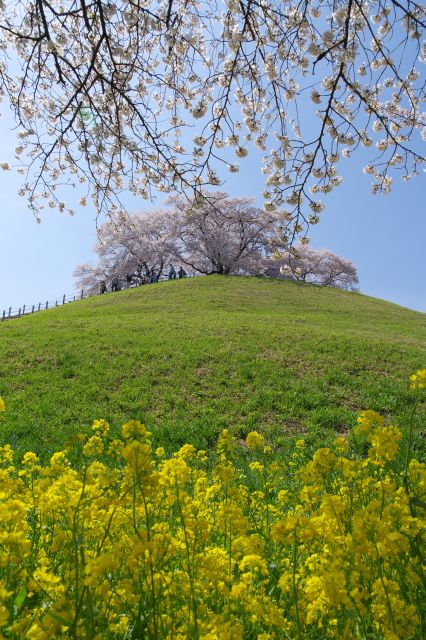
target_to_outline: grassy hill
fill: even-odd
[[[261,431],[279,448],[301,433],[313,446],[349,429],[361,409],[370,408],[384,413],[401,427],[406,418],[411,399],[406,380],[413,371],[426,365],[426,315],[362,295],[289,282],[237,277],[212,277],[162,283],[102,296],[0,324],[0,394],[5,400],[8,412],[0,425],[1,439],[19,450],[30,449],[46,454],[61,447],[67,436],[88,429],[93,418],[107,418],[115,428],[132,417],[143,420],[154,433],[155,441],[170,450],[185,441],[204,448],[209,446],[223,427],[228,427],[243,439],[252,428]],[[420,416],[416,417],[418,443],[425,426]]]

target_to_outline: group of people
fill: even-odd
[[[168,279],[171,280],[178,278],[180,279],[188,276],[186,272],[181,265],[177,272],[173,264],[170,264],[170,268],[168,274]],[[159,274],[156,274],[153,270],[153,272],[145,274],[139,282],[140,285],[151,284],[159,281]],[[114,277],[111,282],[111,292],[120,291],[122,287],[122,283],[118,277]],[[102,294],[107,292],[107,284],[104,279],[100,284],[100,293]],[[132,275],[126,275],[126,286],[130,287],[133,281]]]
[[[181,265],[176,275],[176,271],[173,265],[171,263],[169,272],[168,277],[169,280],[176,279],[176,277],[181,278],[183,278],[187,276],[187,274]]]

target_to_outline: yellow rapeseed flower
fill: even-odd
[[[379,426],[383,426],[384,422],[383,417],[375,411],[370,410],[366,410],[361,412],[357,420],[357,425],[354,430],[355,435],[359,435],[364,434],[368,436],[374,428]]]
[[[38,622],[35,622],[26,633],[25,638],[28,640],[48,640],[49,636],[43,628]]]
[[[3,399],[0,395],[0,412],[4,412],[5,410],[5,404]]]
[[[256,431],[251,431],[248,435],[246,439],[246,443],[249,448],[254,450],[263,449],[265,445],[264,437]]]
[[[410,376],[410,387],[413,389],[425,389],[426,387],[426,369],[420,369],[416,371],[416,373]]]
[[[105,437],[109,434],[110,426],[108,422],[102,419],[98,420],[94,420],[92,427],[92,430],[96,432],[98,434]]]
[[[398,443],[402,436],[401,432],[398,428],[391,426],[386,427],[378,427],[373,433],[370,438],[371,444],[369,455],[373,460],[381,464],[394,459],[398,451]]]
[[[83,447],[83,454],[86,456],[97,456],[102,454],[104,450],[104,444],[101,435],[98,435],[98,431],[97,433],[89,438],[86,443]]]
[[[252,471],[256,471],[261,472],[264,470],[264,466],[258,461],[254,461],[249,464],[249,467]]]
[[[144,424],[137,420],[132,420],[122,426],[122,435],[124,439],[128,439],[143,440],[149,439],[150,435],[151,435]]]
[[[9,613],[7,609],[4,605],[0,605],[0,629],[6,624],[9,618]]]
[[[149,432],[138,420],[124,424],[122,436],[112,441],[105,421],[95,421],[91,437],[73,443],[78,455],[84,446],[85,460],[69,450],[55,453],[44,466],[31,451],[15,466],[13,449],[7,445],[0,447],[0,637],[28,640],[89,636],[96,640],[130,636],[183,640],[194,637],[207,640],[302,638],[336,640],[417,638],[422,634],[420,594],[424,569],[420,546],[426,535],[423,507],[426,493],[426,465],[407,458],[406,449],[399,448],[402,433],[373,411],[364,411],[357,425],[359,438],[336,438],[330,448],[320,448],[306,465],[300,460],[309,454],[296,443],[294,459],[288,451],[266,465],[264,436],[252,431],[243,446],[227,431],[221,434],[214,456],[187,444],[166,460],[163,448],[152,451]],[[104,450],[114,457],[107,465]]]

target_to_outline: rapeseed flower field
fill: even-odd
[[[212,454],[186,444],[168,458],[162,448],[152,450],[150,432],[137,420],[123,425],[120,439],[111,437],[107,421],[95,420],[91,435],[78,435],[44,465],[33,452],[26,453],[18,464],[9,445],[0,447],[0,638],[36,640],[65,639],[234,640],[321,640],[332,638],[343,640],[423,640],[426,636],[426,465],[412,457],[413,423],[408,417],[408,434],[404,441],[401,431],[375,412],[363,410],[348,436],[337,437],[331,446],[318,449],[309,460],[302,438],[295,443],[290,462],[279,460],[261,434],[253,431],[241,442],[224,429]],[[410,379],[414,413],[425,394],[426,370],[418,370]],[[0,399],[0,412],[6,408]]]

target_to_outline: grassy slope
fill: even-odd
[[[301,432],[314,444],[328,439],[331,433],[347,431],[359,409],[372,408],[387,413],[396,424],[403,422],[409,403],[406,379],[411,372],[426,365],[426,316],[367,296],[288,282],[239,278],[212,277],[165,283],[98,297],[0,325],[0,393],[6,400],[8,412],[1,426],[2,438],[17,448],[47,452],[59,448],[67,436],[87,428],[94,417],[106,417],[116,426],[132,417],[144,420],[155,433],[156,441],[171,448],[186,440],[203,447],[209,446],[223,427],[230,427],[243,438],[253,427],[263,431],[279,446]],[[423,428],[418,416],[418,431]]]

